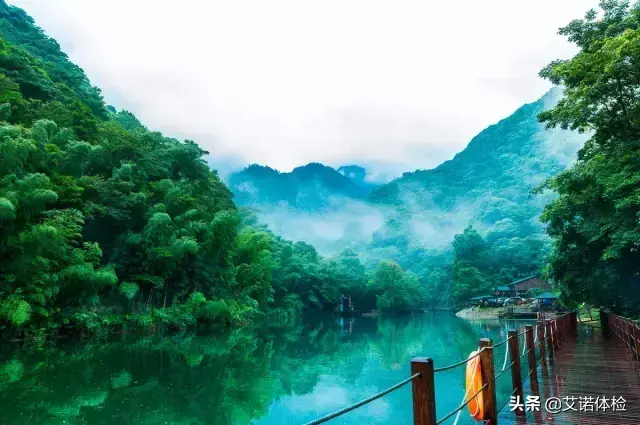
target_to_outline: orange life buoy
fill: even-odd
[[[482,380],[481,365],[479,356],[477,356],[467,362],[466,375],[466,393],[465,402],[469,401],[467,405],[472,418],[477,421],[480,421],[484,419],[484,413],[483,394],[481,392],[474,396],[482,387]],[[477,350],[470,353],[469,357],[473,357],[477,354]]]

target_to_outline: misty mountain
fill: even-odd
[[[577,152],[583,145],[588,135],[557,129],[548,130],[536,120],[538,114],[556,104],[561,95],[560,88],[554,88],[536,102],[523,105],[510,116],[487,128],[474,137],[463,151],[433,169],[410,172],[373,191],[369,199],[372,204],[381,207],[393,207],[395,213],[386,219],[386,225],[374,235],[374,246],[395,246],[403,250],[411,244],[430,245],[440,242],[450,242],[453,236],[471,223],[482,231],[490,241],[527,237],[541,236],[543,230],[537,218],[543,206],[549,199],[549,194],[534,195],[530,192],[548,178],[567,168],[576,158]]]
[[[550,194],[534,195],[530,192],[548,178],[569,167],[588,136],[559,129],[548,130],[537,121],[537,114],[555,105],[561,95],[561,89],[551,90],[536,102],[525,104],[508,117],[482,131],[455,157],[432,169],[408,172],[386,184],[378,185],[368,182],[366,169],[355,164],[334,169],[320,164],[309,164],[284,174],[265,166],[253,165],[230,176],[229,185],[238,204],[257,208],[262,221],[287,238],[312,242],[322,252],[329,253],[347,247],[357,249],[369,264],[376,264],[379,259],[392,258],[406,267],[430,249],[449,249],[454,236],[471,224],[487,238],[488,242],[511,249],[516,244],[539,246],[546,238],[538,218],[543,206],[550,200]]]
[[[372,191],[383,184],[372,180],[366,168],[358,165],[346,165],[344,166],[340,166],[337,170],[339,173],[347,177],[360,186],[366,188],[370,191]]]
[[[260,209],[281,206],[304,211],[322,211],[333,208],[343,198],[350,200],[364,200],[377,185],[371,184],[365,181],[366,172],[364,168],[356,166],[342,167],[338,170],[320,163],[312,163],[296,168],[290,172],[280,172],[269,167],[253,164],[239,172],[232,173],[229,177],[228,184],[235,196],[236,202],[241,205],[256,207]]]

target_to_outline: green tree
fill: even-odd
[[[400,312],[409,311],[422,306],[426,298],[425,290],[415,275],[404,272],[399,265],[390,261],[381,261],[376,268],[372,283],[374,292],[377,294],[377,308],[382,311],[393,311]]]
[[[556,107],[540,115],[540,119],[550,125],[590,132],[591,137],[579,154],[579,161],[571,168],[548,181],[541,189],[552,189],[560,196],[545,208],[542,218],[555,243],[548,268],[549,275],[559,284],[566,302],[586,302],[612,307],[618,310],[640,311],[640,294],[638,290],[640,255],[640,100],[637,94],[640,89],[640,29],[640,8],[621,1],[610,0],[600,2],[601,14],[591,9],[582,20],[575,20],[559,31],[579,47],[580,51],[572,59],[553,62],[541,71],[541,76],[565,87],[564,96]]]

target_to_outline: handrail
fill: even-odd
[[[640,328],[637,321],[614,313],[608,313],[601,309],[600,312],[600,317],[601,327],[606,334],[610,334],[612,327],[615,336],[624,346],[629,348],[632,360],[636,361],[640,360]],[[611,324],[608,318],[609,314],[613,316],[613,323]]]
[[[485,348],[482,348],[473,356],[453,364],[439,368],[435,368],[433,372],[440,372],[444,371],[449,370],[462,365],[479,356],[481,352],[485,350]],[[502,345],[507,343],[512,337],[509,337],[497,344],[493,344],[490,348],[496,348]],[[519,336],[525,333],[523,332],[517,335]]]
[[[517,389],[513,389],[509,396],[497,411],[498,413],[502,411],[502,410],[507,404],[510,401],[511,397],[512,396],[513,396]]]
[[[320,418],[307,423],[304,425],[317,425],[323,423],[354,410],[379,398],[389,393],[394,391],[421,376],[418,372],[410,377],[368,398],[332,413]]]
[[[496,380],[505,373],[510,370],[510,369],[515,363],[515,361],[513,361],[507,365],[499,374],[494,377],[494,380]]]
[[[492,348],[496,348],[501,346],[507,343],[511,338],[512,337],[509,337],[497,344],[493,344],[492,347]]]
[[[439,425],[450,418],[466,406],[481,392],[489,385],[486,382],[481,388],[472,395],[468,397],[466,401],[465,401],[452,411],[436,422],[436,425]]]
[[[456,363],[443,367],[434,369],[434,373],[449,370],[462,365],[479,356],[485,349],[486,348],[483,348],[479,350],[478,349],[477,353],[472,356],[471,356],[466,359]]]

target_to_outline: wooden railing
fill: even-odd
[[[479,339],[478,351],[475,355],[452,365],[436,368],[432,359],[423,357],[415,358],[411,360],[411,374],[408,378],[385,390],[357,403],[310,422],[304,425],[317,425],[328,421],[358,408],[391,392],[411,382],[412,390],[414,425],[439,425],[455,415],[459,416],[464,408],[482,392],[483,420],[486,425],[498,425],[498,413],[507,405],[513,395],[523,400],[523,384],[529,379],[533,385],[538,385],[537,368],[541,364],[543,376],[547,374],[547,363],[553,365],[556,351],[562,347],[567,339],[577,334],[577,316],[574,311],[550,320],[539,320],[535,327],[526,324],[524,332],[518,333],[514,330],[509,330],[507,339],[495,344],[488,338]],[[475,394],[465,393],[464,398],[457,408],[438,419],[436,409],[435,374],[464,366],[474,358],[479,358],[482,384]],[[512,391],[499,408],[496,396],[496,380],[506,372],[511,372]],[[507,364],[507,356],[499,373],[495,374],[494,357],[494,349],[507,343],[506,352],[511,363]],[[521,360],[526,356],[528,367],[527,377],[523,380],[521,374]],[[519,416],[524,416],[525,412],[522,408],[517,408],[514,413]],[[519,336],[524,336],[524,344],[521,353],[519,343]],[[536,349],[539,354],[536,361]],[[633,335],[640,335],[640,331]]]
[[[605,337],[615,336],[620,343],[630,350],[631,358],[635,361],[640,360],[640,328],[637,321],[611,313],[600,310],[600,321]]]

